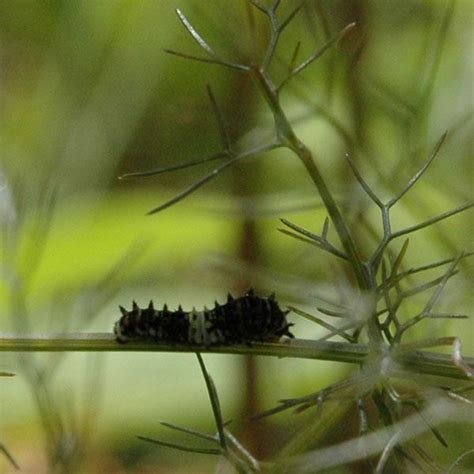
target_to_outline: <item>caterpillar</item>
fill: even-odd
[[[229,292],[226,304],[215,303],[215,307],[210,310],[206,308],[200,312],[194,308],[189,312],[184,311],[181,306],[175,311],[170,311],[165,303],[162,310],[156,310],[151,300],[147,308],[141,309],[134,300],[131,311],[127,311],[124,307],[120,306],[122,317],[114,324],[114,332],[117,342],[122,343],[132,340],[144,340],[167,344],[186,344],[207,347],[213,345],[229,345],[242,343],[249,344],[253,342],[267,342],[277,340],[282,336],[294,337],[288,329],[294,324],[287,322],[286,316],[290,311],[282,311],[273,294],[266,298],[258,297],[251,288],[244,296],[234,299]]]

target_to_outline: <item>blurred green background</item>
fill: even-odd
[[[219,136],[205,87],[211,85],[238,149],[264,143],[272,133],[271,117],[250,78],[232,71],[167,55],[165,48],[203,56],[173,11],[179,6],[221,56],[247,63],[261,56],[269,32],[263,17],[241,1],[156,0],[42,1],[0,1],[0,218],[2,241],[0,304],[0,331],[111,331],[119,304],[129,307],[132,301],[198,308],[223,300],[229,290],[240,294],[252,284],[265,294],[275,290],[282,304],[295,304],[317,314],[318,296],[349,290],[344,271],[326,255],[278,232],[281,216],[317,232],[326,214],[300,162],[286,150],[241,162],[185,200],[155,216],[146,213],[211,170],[214,163],[156,177],[133,180],[117,180],[124,173],[159,168],[209,156],[219,150]],[[329,184],[353,224],[361,249],[373,250],[370,227],[380,232],[378,216],[354,181],[342,156],[348,151],[371,184],[384,199],[400,189],[427,158],[441,134],[448,129],[448,140],[427,174],[397,208],[396,225],[410,225],[466,202],[472,195],[472,128],[473,12],[472,1],[308,0],[281,40],[273,70],[274,77],[282,79],[298,40],[300,61],[353,20],[357,28],[282,91],[282,102],[300,137],[314,152]],[[213,431],[212,414],[194,355],[113,353],[106,355],[74,354],[21,356],[2,353],[0,369],[16,372],[18,377],[0,380],[0,442],[6,444],[25,472],[75,472],[212,472],[216,460],[185,453],[179,454],[138,441],[136,434],[177,441],[178,437],[159,426],[160,419]],[[277,400],[317,390],[342,376],[349,368],[333,363],[217,356],[205,358],[217,385],[226,417],[237,419],[233,427],[257,454],[274,454],[302,420],[288,415],[253,427],[244,416],[272,406]],[[452,256],[472,243],[473,227],[468,215],[460,215],[411,237],[408,259],[413,266]],[[468,284],[473,269],[465,262],[444,304],[461,313],[473,303]],[[444,322],[415,329],[412,338],[461,333],[467,347],[474,339],[469,321],[450,326]],[[322,329],[293,317],[297,337],[316,338],[325,334]],[[282,18],[297,4],[283,0]],[[0,472],[11,472],[8,462],[0,456]],[[362,212],[369,225],[357,224]]]

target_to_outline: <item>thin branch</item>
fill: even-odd
[[[348,260],[347,256],[343,252],[339,250],[334,247],[328,247],[319,242],[312,239],[306,238],[298,234],[296,234],[285,229],[277,229],[284,234],[292,237],[303,242],[308,243],[328,252],[345,260]]]
[[[326,308],[320,307],[315,308],[320,312],[326,315],[333,317],[339,318],[343,318],[347,317],[347,312],[335,311],[330,310]]]
[[[211,455],[222,455],[222,449],[218,448],[196,448],[163,441],[142,436],[137,436],[138,439],[165,447],[167,447],[182,451],[196,453]]]
[[[400,324],[397,315],[397,310],[401,302],[401,297],[399,293],[399,289],[397,286],[396,290],[397,290],[398,301],[392,302],[391,296],[388,288],[383,288],[381,292],[385,302],[386,310],[388,314],[386,319],[382,326],[385,335],[388,341],[391,343],[393,339],[392,335],[390,331],[390,324],[393,323],[398,331]],[[382,264],[382,279],[385,280],[385,273],[386,269],[383,259]]]
[[[281,2],[281,0],[273,0],[273,3],[271,7],[271,11],[274,13],[276,13],[276,11],[278,8]]]
[[[290,71],[288,75],[280,84],[277,88],[277,91],[279,91],[295,76],[305,69],[316,60],[320,57],[335,43],[340,40],[351,30],[356,26],[356,23],[350,23],[344,28],[335,36],[327,42],[318,50],[312,54],[309,58],[304,61],[298,66]]]
[[[199,45],[203,49],[213,58],[217,58],[217,55],[212,49],[205,41],[200,34],[199,34],[180,9],[176,9],[176,12],[180,20],[190,34],[193,38]]]
[[[392,240],[406,234],[414,232],[423,228],[429,226],[452,216],[470,208],[474,207],[474,202],[469,202],[452,210],[448,211],[421,223],[401,230],[393,233],[390,237],[390,240]]]
[[[403,190],[399,194],[395,196],[387,203],[387,207],[390,208],[404,196],[414,185],[421,177],[425,172],[436,157],[445,140],[447,136],[447,132],[445,132],[439,140],[436,145],[434,150],[429,158],[425,164],[421,168],[409,181]]]
[[[291,71],[295,66],[296,60],[298,56],[300,49],[301,45],[301,41],[298,41],[293,51],[288,68],[288,71],[292,72]]]
[[[321,238],[326,241],[327,241],[327,237],[329,228],[329,219],[327,216],[324,221],[323,226],[321,233]]]
[[[336,230],[337,234],[352,265],[354,274],[357,280],[358,285],[361,290],[368,290],[371,286],[370,279],[365,265],[360,256],[346,222],[341,213],[332,194],[329,189],[318,167],[310,150],[299,140],[282,108],[274,86],[262,71],[255,69],[254,76],[260,87],[265,99],[273,114],[277,135],[282,143],[296,154],[301,160],[314,184],[318,190]],[[368,323],[368,333],[371,344],[381,344],[381,340],[377,321],[373,320]]]
[[[382,474],[384,471],[387,462],[390,455],[397,446],[401,438],[401,431],[399,430],[391,437],[385,446],[380,457],[375,470],[373,474]]]
[[[456,459],[449,467],[446,471],[446,474],[448,474],[452,472],[457,472],[453,470],[453,469],[457,468],[461,462],[462,461],[463,461],[465,457],[470,456],[474,454],[474,448],[466,451],[456,458]]]
[[[409,320],[401,326],[396,336],[396,340],[400,341],[402,336],[406,331],[408,329],[426,318],[430,318],[432,309],[440,297],[449,279],[457,273],[456,267],[460,260],[463,254],[460,254],[457,259],[455,259],[442,277],[436,280],[435,279],[437,285],[435,290],[421,312],[416,316]],[[433,286],[432,282],[421,286],[422,289],[426,289],[430,286]]]
[[[457,266],[462,255],[462,254],[455,260],[452,263],[439,283],[436,289],[427,303],[423,311],[425,313],[431,313],[432,309],[439,299],[449,279],[455,274]]]
[[[280,146],[277,142],[271,144],[262,146],[246,152],[240,153],[216,168],[183,191],[179,193],[174,197],[161,205],[153,209],[146,214],[150,215],[157,213],[175,204],[202,187],[202,186],[216,177],[223,171],[242,159],[272,150]]]
[[[266,14],[268,14],[268,8],[257,0],[249,0],[252,5],[254,6],[263,13]]]
[[[469,315],[456,313],[430,313],[426,316],[431,319],[470,319]]]
[[[257,459],[255,459],[252,455],[238,440],[234,435],[227,430],[225,430],[225,434],[230,446],[236,451],[238,452],[248,465],[250,465],[252,469],[256,472],[260,472],[261,468],[260,469],[260,464]]]
[[[366,193],[379,208],[383,208],[383,204],[380,200],[375,194],[367,183],[362,176],[355,165],[351,157],[347,153],[344,155],[353,172],[354,175],[362,188]]]
[[[352,319],[342,324],[338,329],[338,331],[345,331],[350,329],[359,328],[363,326],[363,322],[357,321]],[[318,339],[319,341],[323,341],[328,340],[336,335],[337,333],[333,331],[331,331],[331,332],[325,335]],[[354,333],[351,337],[352,343],[357,342],[358,335],[357,337]]]
[[[453,257],[435,262],[422,266],[413,268],[403,273],[406,275],[410,275],[424,271],[430,270],[447,264],[459,259],[463,260],[462,259],[470,257],[474,255],[474,252],[464,252],[461,256]]]
[[[195,436],[199,438],[207,440],[213,442],[217,442],[217,440],[215,436],[209,435],[205,433],[200,432],[193,429],[178,426],[168,422],[163,421],[159,421],[161,425],[174,430]]]
[[[197,31],[191,23],[180,9],[176,9],[176,12],[181,22],[192,37],[198,44],[212,59],[207,61],[203,58],[176,52],[172,50],[164,50],[168,53],[190,59],[207,62],[211,62],[243,71],[250,71],[249,67],[228,61],[222,60]]]
[[[430,420],[426,418],[426,417],[420,409],[420,404],[418,403],[413,404],[413,405],[420,417],[423,421],[430,429],[434,436],[444,447],[448,448],[448,444],[444,437],[436,426],[433,425]]]
[[[356,26],[355,22],[349,24],[340,31],[337,35],[332,38],[321,48],[310,56],[309,58],[302,63],[292,71],[292,76],[295,76],[307,67],[313,62],[317,59],[328,49],[335,43],[342,39],[346,34]]]
[[[368,453],[368,447],[363,440],[363,436],[370,432],[370,427],[368,419],[368,415],[363,397],[357,398],[357,406],[359,422],[358,435],[361,439],[360,448],[362,450],[365,461],[366,467],[369,472],[373,472],[374,468],[373,464]]]
[[[317,242],[321,242],[322,238],[318,235],[311,232],[291,222],[284,218],[279,219],[282,223],[298,233],[299,233],[308,238]]]
[[[418,294],[429,289],[434,287],[444,280],[444,276],[442,276],[437,278],[420,285],[418,285],[402,292],[402,297],[407,298]],[[459,272],[456,270],[448,276],[450,278],[454,276]]]
[[[443,446],[448,447],[448,445],[445,439],[441,433],[423,414],[420,408],[423,402],[423,398],[418,397],[414,398],[406,398],[402,397],[398,391],[388,382],[384,384],[385,390],[393,402],[398,405],[404,405],[412,407],[418,414],[422,420],[429,428],[435,437]]]
[[[238,70],[242,72],[250,72],[250,67],[241,64],[229,62],[222,59],[216,58],[208,58],[197,56],[190,54],[179,52],[171,49],[165,48],[164,51],[168,54],[183,58],[200,62],[215,64],[234,69]]]
[[[186,162],[180,164],[148,171],[128,173],[120,176],[119,177],[120,180],[124,179],[135,178],[148,177],[156,175],[174,171],[188,168],[219,159],[229,156],[227,151],[221,151],[209,157],[199,160],[192,161]]]
[[[271,27],[271,35],[269,43],[263,60],[259,69],[264,73],[267,71],[274,56],[275,51],[279,40],[280,34],[278,23],[275,12],[272,7],[272,9],[267,11],[267,15],[270,21]]]
[[[297,412],[299,413],[313,405],[320,405],[325,401],[331,398],[333,395],[350,388],[356,387],[360,387],[365,391],[370,391],[370,383],[374,380],[374,376],[370,374],[361,372],[350,376],[323,389],[313,393],[300,397],[296,398],[279,400],[280,405],[272,409],[262,412],[253,418],[258,419],[272,415],[292,408],[299,407]]]
[[[354,338],[343,331],[319,318],[306,312],[292,306],[288,306],[288,309],[293,312],[329,330],[336,335],[338,335],[343,338],[349,342],[355,342]]]
[[[280,34],[284,30],[293,19],[296,15],[299,12],[306,2],[306,0],[302,0],[293,10],[286,18],[286,19],[281,22],[279,28]]]
[[[396,278],[393,280],[388,280],[385,282],[383,282],[379,285],[378,290],[381,290],[385,287],[392,287],[400,282],[404,278],[420,272],[427,271],[450,263],[460,257],[454,257],[442,260],[429,264],[422,266],[409,269],[396,275]],[[462,255],[462,259],[473,256],[474,252],[466,252]]]
[[[317,235],[310,232],[283,218],[279,220],[285,225],[291,228],[291,229],[309,239],[310,243],[317,244],[321,248],[345,260],[348,260],[348,256],[342,251],[338,249],[326,239],[328,228],[328,223],[327,218],[324,223],[323,226],[322,236]],[[299,239],[300,240],[307,241],[309,240],[298,238],[300,237],[296,235],[283,229],[279,229],[280,233],[281,232]]]
[[[199,180],[189,187],[161,205],[147,212],[147,214],[150,215],[160,212],[175,204],[179,202],[200,188],[205,184],[214,178],[223,171],[241,159],[240,156],[232,159],[215,169],[210,173]]]
[[[399,252],[392,265],[390,278],[397,276],[399,267],[400,267],[404,257],[405,257],[408,247],[409,243],[409,239],[406,239],[403,244]]]
[[[216,388],[214,383],[206,368],[202,357],[198,351],[196,354],[206,385],[211,403],[212,408],[218,433],[219,437],[219,443],[223,451],[227,451],[227,444],[225,435],[224,426],[220,405],[218,396]]]

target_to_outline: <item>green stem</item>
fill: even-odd
[[[268,77],[261,70],[255,69],[251,71],[273,113],[277,136],[280,142],[289,148],[300,158],[317,189],[333,223],[342,245],[350,260],[360,291],[372,293],[377,286],[367,271],[361,258],[358,253],[353,239],[342,215],[314,160],[312,153],[297,137],[280,104],[277,90]],[[371,312],[372,317],[368,319],[368,331],[369,341],[376,350],[383,344],[383,338],[375,312],[375,301]]]
[[[268,78],[260,70],[254,70],[253,73],[271,109],[274,116],[277,135],[282,144],[291,149],[302,161],[318,190],[337,232],[342,244],[352,263],[359,286],[363,290],[371,290],[371,283],[354,243],[349,231],[333,197],[315,163],[312,155],[310,151],[298,138],[295,134],[280,104],[277,91]]]
[[[308,148],[298,140],[292,148],[295,153],[300,157],[310,176],[317,188],[334,225],[343,246],[352,264],[359,287],[363,290],[371,290],[370,282],[361,259],[357,252],[355,245],[349,231],[333,197],[326,184],[313,158],[312,154]]]
[[[170,352],[193,353],[197,349],[186,345],[167,345],[144,341],[129,342],[125,344],[118,344],[111,333],[81,333],[15,336],[0,333],[0,352]],[[358,364],[365,363],[370,354],[369,346],[362,344],[297,339],[288,342],[276,343],[252,343],[251,347],[244,345],[238,345],[214,347],[198,347],[200,353],[210,353],[271,356],[331,361]],[[453,363],[449,355],[435,353],[423,351],[417,351],[397,357],[397,361],[402,363],[403,367],[417,373],[450,377],[456,379],[467,379],[466,375],[457,367]],[[474,369],[474,358],[467,358],[462,359],[466,365]]]

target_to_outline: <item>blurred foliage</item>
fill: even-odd
[[[225,57],[249,62],[268,33],[257,12],[254,16],[258,38],[251,37],[245,2],[182,0],[26,1],[0,2],[0,222],[2,229],[1,329],[15,328],[19,309],[11,308],[8,295],[21,279],[25,284],[28,327],[39,330],[88,329],[108,331],[117,317],[115,306],[136,298],[200,307],[224,296],[239,280],[277,291],[282,300],[314,309],[316,296],[328,293],[328,282],[341,281],[342,270],[321,253],[276,232],[279,217],[295,216],[299,225],[316,230],[326,215],[301,165],[283,150],[243,163],[174,208],[152,218],[144,214],[205,173],[213,164],[143,180],[116,180],[123,173],[163,167],[212,155],[218,148],[218,133],[204,86],[210,83],[240,147],[264,141],[271,131],[271,120],[251,81],[228,71],[166,55],[163,48],[198,54],[173,12],[179,5],[205,37]],[[342,43],[331,50],[290,85],[282,100],[302,139],[315,153],[342,206],[350,211],[366,251],[371,249],[370,227],[379,221],[375,212],[367,214],[368,223],[356,220],[368,204],[352,177],[342,154],[349,152],[372,185],[382,194],[391,195],[414,174],[444,131],[450,131],[440,157],[398,210],[395,222],[406,225],[451,208],[472,196],[472,1],[308,0],[283,38],[274,71],[283,76],[298,41],[301,59],[350,22],[358,25]],[[204,388],[191,356],[120,354],[95,363],[103,380],[102,394],[94,404],[94,380],[84,382],[92,364],[90,356],[70,355],[63,360],[41,356],[30,367],[52,372],[50,390],[72,432],[80,432],[71,420],[92,426],[100,412],[97,431],[88,430],[90,460],[84,472],[149,472],[156,464],[164,467],[159,472],[179,472],[180,457],[136,442],[134,434],[159,431],[158,420],[164,417],[213,430]],[[19,377],[1,380],[1,442],[5,442],[21,467],[46,473],[46,461],[39,443],[40,423],[32,416],[33,396]],[[337,379],[343,368],[333,363],[267,360],[259,368],[262,407],[289,396],[295,397]],[[472,243],[472,220],[465,214],[413,238],[409,252],[414,266],[454,254]],[[225,413],[239,415],[243,368],[230,358],[209,357]],[[239,253],[243,221],[254,218],[258,236],[259,261],[251,266]],[[473,269],[463,260],[463,273],[445,305],[456,304],[456,311],[473,305],[468,279]],[[209,472],[209,463],[185,454],[183,472]],[[297,320],[298,337],[321,336],[321,329]],[[29,370],[22,361],[2,357],[0,371]],[[276,437],[267,441],[267,450],[281,445],[290,435],[275,422]],[[460,453],[467,438],[449,430],[450,441]],[[420,332],[437,332],[453,323],[441,322]],[[284,13],[290,11],[297,2],[281,2]],[[300,421],[290,417],[283,420],[293,426]],[[0,457],[0,469],[8,469],[6,460]],[[462,334],[468,344],[473,334]]]

